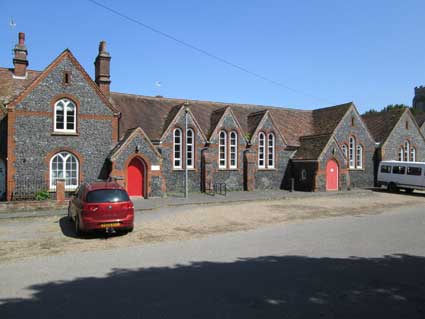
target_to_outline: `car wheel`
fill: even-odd
[[[395,183],[392,183],[392,182],[388,184],[388,191],[394,193],[398,192],[398,188]]]
[[[133,232],[134,228],[135,227],[130,227],[132,228],[128,228],[127,231],[129,233]]]
[[[68,207],[67,216],[69,221],[72,221],[71,210],[69,205]]]
[[[78,215],[75,219],[74,226],[75,224],[75,232],[76,236],[80,236],[81,234],[81,232],[79,220]]]

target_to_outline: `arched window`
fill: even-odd
[[[409,141],[405,141],[404,146],[404,159],[405,161],[409,161],[409,155],[410,145]]]
[[[220,131],[219,136],[219,168],[226,168],[227,154],[227,133],[224,131]]]
[[[363,148],[361,144],[357,145],[356,160],[356,166],[359,170],[360,169],[362,168],[363,156]]]
[[[273,133],[269,133],[268,136],[268,168],[274,168],[275,166],[275,138]]]
[[[237,153],[237,145],[238,143],[237,132],[233,131],[230,134],[230,168],[237,168],[237,162],[238,158]]]
[[[258,138],[259,136],[258,154],[258,167],[261,168],[265,168],[265,137],[264,133],[260,132]]]
[[[348,148],[346,144],[343,144],[342,147],[342,151],[345,157],[348,158]]]
[[[355,141],[354,137],[350,136],[349,141],[349,168],[355,168],[355,149]]]
[[[177,128],[176,128],[173,133],[173,140],[174,144],[173,151],[173,155],[174,160],[173,164],[174,168],[179,169],[183,168],[182,167],[182,157],[181,159],[182,153],[182,133],[181,129]]]
[[[410,152],[410,161],[412,162],[416,162],[416,149],[413,147],[411,147]]]
[[[78,159],[72,154],[68,152],[60,152],[52,157],[50,164],[50,188],[55,190],[57,179],[65,179],[65,186],[67,190],[71,190],[78,187],[79,166]]]
[[[54,108],[54,131],[59,132],[76,132],[76,111],[77,109],[75,103],[70,100],[65,98],[56,102]]]
[[[194,132],[192,129],[188,129],[187,131],[186,138],[186,162],[187,168],[191,169],[194,168]]]
[[[399,152],[398,159],[399,161],[403,161],[404,160],[403,156],[404,158],[404,151],[403,147],[400,147]]]

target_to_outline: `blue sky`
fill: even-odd
[[[294,1],[278,0],[222,0],[208,1],[186,0],[128,1],[96,0],[131,17],[253,71],[298,90],[295,92],[252,76],[207,57],[115,15],[86,0],[68,1],[0,1],[0,66],[12,67],[12,50],[19,31],[25,31],[31,69],[42,70],[66,47],[71,50],[90,75],[94,74],[93,63],[100,40],[106,40],[112,57],[111,65],[112,91],[138,94],[229,102],[262,104],[309,109],[353,101],[362,112],[370,108],[380,108],[393,103],[411,104],[414,87],[425,83],[425,18],[425,1],[407,0],[359,0],[355,1],[305,0]],[[11,16],[16,23],[15,29],[8,26]],[[162,82],[161,88],[155,85],[156,80]]]

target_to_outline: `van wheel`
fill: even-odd
[[[395,183],[392,182],[388,184],[388,191],[394,193],[398,192],[398,188]]]
[[[405,192],[408,194],[412,194],[414,190],[415,189],[407,188],[406,187]]]

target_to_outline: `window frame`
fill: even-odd
[[[264,133],[263,132],[259,132],[258,137],[258,160],[257,165],[258,163],[258,168],[263,169],[267,168],[266,167],[266,137]],[[260,164],[260,161],[263,161],[263,164]],[[263,142],[263,145],[261,145],[261,142]]]
[[[356,168],[358,169],[362,169],[363,167],[363,146],[361,144],[357,144],[356,149]]]
[[[354,169],[356,168],[355,163],[356,165],[356,139],[353,137],[355,136],[350,136],[349,139],[349,167],[350,169]]]
[[[182,145],[183,137],[182,130],[179,128],[175,128],[173,131],[173,169],[182,169],[183,165],[182,166],[183,161],[182,156]],[[177,158],[176,153],[176,144],[178,147],[179,156]],[[176,136],[176,132],[179,132],[180,136],[178,137]],[[179,138],[179,142],[177,144],[176,141],[176,137]],[[176,165],[176,161],[179,161],[179,165]]]
[[[77,133],[77,113],[78,107],[76,102],[69,98],[62,98],[57,100],[54,104],[53,117],[53,131],[59,133]],[[68,108],[69,104],[72,104],[74,108],[73,123],[72,121],[73,127],[73,129],[68,129],[67,127],[69,123],[68,120]],[[63,128],[57,128],[58,120],[58,107],[59,103],[62,103],[63,107]]]
[[[275,137],[274,133],[271,133],[267,134],[267,167],[270,169],[274,169],[275,167]],[[270,158],[270,151],[271,149],[271,154],[272,156]],[[270,145],[270,141],[272,141],[272,145]],[[272,164],[270,164],[270,160],[272,160]]]
[[[54,154],[51,158],[49,162],[49,186],[50,190],[56,190],[56,183],[52,183],[58,179],[65,179],[65,190],[77,190],[79,183],[79,176],[80,170],[78,157],[72,153],[68,151],[61,151]],[[75,179],[77,183],[67,185],[67,180],[66,176],[67,170],[67,161],[72,158],[75,159],[76,167],[75,171],[76,173]],[[55,158],[60,158],[62,161],[62,172],[63,178],[53,178],[53,162]],[[71,166],[71,172],[74,171]],[[67,156],[63,156],[64,153]]]
[[[410,161],[412,162],[416,162],[416,148],[413,146],[411,146],[410,151]]]
[[[228,146],[227,137],[227,132],[223,130],[220,130],[218,137],[219,137],[218,164],[219,169],[226,169],[227,167],[227,150]],[[223,135],[223,140],[224,140],[222,144],[222,133]],[[223,158],[222,156],[223,154]]]
[[[399,161],[404,161],[404,149],[402,145],[399,149],[398,153],[398,157]]]
[[[404,160],[408,162],[410,161],[410,156],[409,158],[410,152],[409,152],[410,150],[410,143],[407,139],[404,143]]]
[[[188,128],[186,134],[186,149],[185,147],[186,153],[185,151],[186,157],[186,167],[189,169],[194,169],[195,167],[194,163],[195,141],[195,134],[193,129],[192,128]],[[189,138],[189,132],[191,132],[191,136],[192,142],[190,143],[188,142]],[[191,161],[191,165],[188,164],[189,159],[189,157]],[[189,145],[191,149],[189,152],[189,147]],[[190,157],[189,155],[190,153]]]
[[[230,132],[229,137],[229,168],[234,169],[238,168],[238,136],[237,132],[233,130],[233,131]],[[232,160],[232,155],[234,155],[234,159]],[[231,162],[234,161],[234,164]]]

